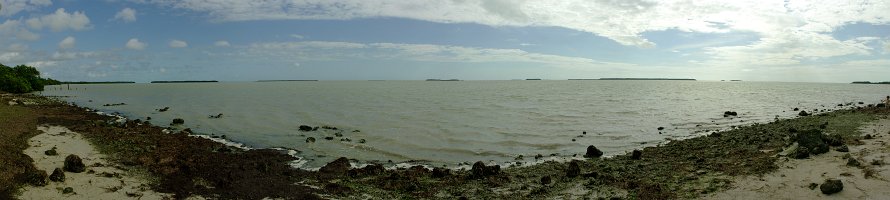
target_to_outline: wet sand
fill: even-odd
[[[86,171],[79,173],[65,172],[65,182],[48,181],[48,185],[40,187],[30,186],[23,187],[20,199],[26,200],[33,199],[37,200],[48,199],[162,199],[171,197],[173,195],[155,192],[150,189],[149,182],[144,179],[142,175],[131,173],[120,168],[115,164],[104,160],[107,156],[98,152],[94,146],[79,134],[60,126],[39,126],[38,130],[44,132],[28,140],[30,147],[23,152],[32,158],[38,170],[44,170],[50,175],[55,168],[63,168],[65,157],[72,154],[81,157],[86,166]],[[55,148],[58,155],[45,155],[44,151]],[[66,193],[62,191],[69,186],[74,192]]]
[[[863,145],[849,145],[849,153],[833,151],[806,159],[783,159],[779,161],[780,169],[775,172],[761,176],[752,176],[736,178],[733,188],[702,199],[890,199],[890,164],[873,165],[872,162],[876,160],[880,163],[884,162],[890,155],[890,120],[883,119],[867,125],[861,128],[862,135],[869,134],[874,135],[876,139],[862,140]],[[823,194],[818,187],[812,189],[808,186],[812,183],[821,184],[828,178],[841,180],[844,186],[841,192],[829,195]],[[861,167],[847,165],[848,160],[843,158],[846,153],[861,163]],[[865,177],[868,170],[872,170],[874,174]]]

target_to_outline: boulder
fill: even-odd
[[[819,188],[823,194],[829,195],[840,192],[843,190],[843,184],[841,180],[833,179],[827,179]]]
[[[69,172],[78,173],[85,171],[85,166],[82,161],[82,159],[78,156],[73,154],[66,157],[64,163],[64,170]]]
[[[351,166],[348,159],[344,157],[341,157],[327,164],[319,169],[319,172],[324,174],[337,175],[342,175],[346,173],[350,168]]]
[[[307,131],[312,131],[313,129],[312,127],[305,125],[300,125],[299,128],[300,131],[309,132]]]
[[[49,177],[50,180],[56,182],[64,182],[65,180],[65,175],[62,169],[60,168],[55,168],[53,172]]]
[[[633,160],[640,160],[642,155],[642,152],[639,150],[635,150],[637,149],[633,150],[631,158]]]
[[[733,116],[737,116],[738,114],[737,112],[733,111],[725,111],[724,113],[724,117]]]
[[[603,152],[594,146],[593,145],[589,145],[587,148],[586,154],[583,156],[586,158],[598,158],[602,156],[603,154]]]
[[[806,147],[812,155],[816,155],[828,152],[830,147],[823,140],[824,136],[821,130],[815,129],[810,129],[808,130],[804,130],[799,132],[796,136],[795,141],[802,147]]]
[[[579,176],[581,172],[580,166],[577,160],[572,160],[572,161],[568,163],[568,166],[566,170],[565,169],[566,177],[571,178],[573,178]]]
[[[471,169],[471,178],[478,179],[480,179],[489,176],[498,175],[500,172],[500,167],[499,165],[487,166],[482,162],[480,161],[476,161],[478,162],[474,163]]]
[[[432,177],[437,178],[441,178],[446,177],[451,175],[451,173],[450,169],[438,167],[434,167],[432,171]]]

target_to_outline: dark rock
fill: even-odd
[[[660,131],[666,129],[663,127],[659,127],[656,129]]]
[[[486,166],[483,162],[479,161],[478,161],[473,164],[473,165],[471,169],[471,178],[478,179],[484,178],[484,177],[496,175],[500,173],[500,165]]]
[[[534,157],[537,161],[537,159],[542,159],[543,157],[543,155],[539,154],[538,154]]]
[[[836,134],[831,134],[823,137],[823,141],[829,145],[832,146],[840,146],[844,144],[843,139],[840,135]]]
[[[47,175],[46,171],[42,170],[35,170],[28,173],[27,174],[27,182],[30,184],[34,186],[46,186],[47,184]]]
[[[572,160],[572,161],[568,163],[568,166],[566,170],[565,169],[566,177],[571,178],[573,178],[578,176],[582,173],[581,172],[580,166],[577,160]]]
[[[542,185],[547,185],[551,183],[551,177],[548,175],[544,175],[546,176],[541,177],[540,181]]]
[[[885,107],[885,104],[883,103],[878,103],[880,104],[876,104],[875,107]]]
[[[357,142],[362,143],[366,143],[366,140],[365,139],[361,139]]]
[[[317,140],[313,137],[308,137],[306,140],[307,143],[313,143]]]
[[[866,134],[863,139],[874,139],[874,137],[870,134]]]
[[[837,104],[838,107],[845,106],[842,104]]]
[[[863,102],[858,102],[859,105],[860,103],[860,105],[865,103]]]
[[[146,120],[152,120],[152,118],[150,117],[146,117]]]
[[[587,132],[585,131],[583,131],[582,134],[587,134]]]
[[[844,145],[841,146],[836,148],[836,151],[841,152],[849,152],[849,150],[848,146]]]
[[[791,154],[792,158],[799,159],[801,159],[808,158],[810,153],[808,148],[801,146],[800,146]]]
[[[312,127],[305,125],[300,125],[299,128],[300,131],[309,132],[307,131],[312,131],[313,129]]]
[[[633,150],[631,158],[633,160],[640,160],[642,155],[642,152],[639,150],[635,150],[637,149]]]
[[[833,179],[828,179],[819,187],[822,193],[828,195],[840,192],[843,190],[843,184],[841,180]]]
[[[799,108],[793,108],[793,111],[799,111]]]
[[[328,140],[332,140],[335,138],[333,137],[327,136],[329,137],[325,137],[324,139]]]
[[[65,175],[62,169],[60,168],[55,168],[53,172],[49,177],[49,178],[51,181],[60,182],[64,182],[65,180]]]
[[[68,187],[64,188],[62,192],[63,194],[67,194],[74,193],[74,189],[71,187]]]
[[[336,134],[335,132],[335,137],[341,137],[344,135],[342,133],[338,132]]]
[[[184,120],[180,118],[176,118],[172,121],[171,125],[179,125],[184,124]]]
[[[446,177],[451,175],[451,173],[450,169],[438,167],[434,167],[432,171],[432,177],[435,178],[441,178]]]
[[[822,134],[821,130],[815,129],[806,130],[799,132],[796,136],[796,142],[801,146],[799,147],[804,147],[808,149],[810,154],[816,155],[828,152],[829,150],[828,144],[826,144],[823,140],[824,135]]]
[[[849,166],[856,167],[860,167],[861,165],[861,163],[856,159],[851,157],[847,159],[848,161],[846,165]]]
[[[327,164],[321,168],[319,170],[320,173],[332,175],[342,175],[346,173],[350,168],[351,166],[348,159],[344,157],[340,157],[334,161]]]
[[[170,108],[169,107],[165,107],[165,108],[158,109],[159,112],[164,112],[169,110]]]
[[[53,147],[53,148],[44,152],[45,155],[50,156],[54,156],[58,155],[57,150],[56,152],[56,147]]]
[[[809,189],[813,190],[819,186],[819,184],[815,183],[810,183],[808,186]]]
[[[66,157],[64,163],[64,170],[69,172],[78,173],[85,171],[85,166],[82,161],[82,159],[78,156],[73,154]]]
[[[805,111],[801,111],[797,114],[800,116],[809,116],[810,114]]]
[[[603,154],[603,152],[592,145],[591,145],[587,147],[586,155],[585,153],[584,157],[587,158],[598,158],[602,156]]]

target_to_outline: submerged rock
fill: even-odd
[[[82,161],[82,159],[78,156],[73,154],[66,157],[64,163],[64,170],[69,172],[78,173],[85,171],[85,166]]]
[[[737,112],[733,111],[725,111],[724,113],[724,117],[735,116],[739,115],[738,114]]]
[[[822,193],[828,195],[832,194],[837,193],[843,190],[843,184],[841,180],[833,179],[828,179],[819,187]]]
[[[805,111],[801,111],[797,114],[800,116],[809,116],[810,114]]]
[[[313,129],[313,128],[307,125],[300,125],[299,128],[300,131],[309,132],[307,131],[312,131]]]
[[[666,129],[663,127],[659,127],[656,129],[660,131]]]
[[[593,145],[589,145],[587,148],[586,154],[583,156],[586,158],[598,158],[602,156],[603,154],[603,152],[594,146]]]
[[[171,125],[179,125],[184,124],[184,120],[180,118],[176,118],[172,121]]]
[[[60,168],[55,168],[53,172],[49,177],[50,180],[56,182],[64,182],[65,180],[65,175],[62,169]]]
[[[306,140],[307,143],[313,143],[317,140],[313,137],[308,137]]]

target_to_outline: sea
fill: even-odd
[[[502,81],[319,81],[263,82],[95,84],[47,86],[41,94],[47,96],[62,96],[63,100],[103,112],[121,115],[131,119],[147,120],[154,124],[178,129],[189,128],[198,134],[218,137],[253,148],[282,148],[295,150],[302,161],[297,167],[310,169],[317,168],[339,157],[347,157],[359,163],[378,163],[395,165],[407,163],[451,167],[463,166],[478,161],[511,165],[532,164],[548,158],[580,158],[591,144],[605,152],[606,156],[622,154],[633,150],[748,125],[798,117],[795,108],[814,113],[877,103],[885,96],[890,95],[890,85],[823,83],[807,83],[719,81],[615,80],[506,80]],[[173,118],[185,119],[184,125],[170,126]],[[300,125],[320,128],[314,131],[300,131]],[[724,116],[725,111],[737,112],[738,116]],[[168,106],[166,113],[157,110]],[[209,116],[223,114],[218,119]],[[121,103],[126,105],[103,106]]]

